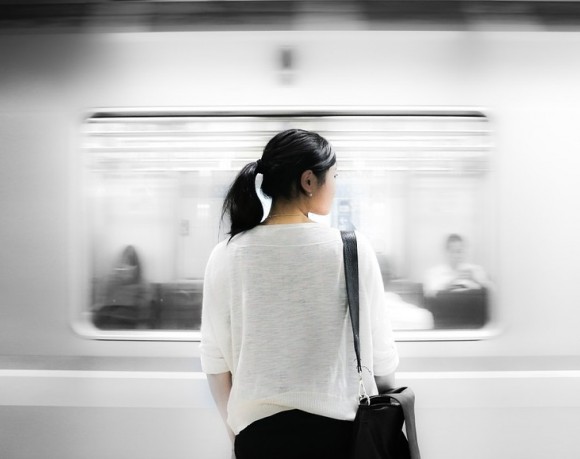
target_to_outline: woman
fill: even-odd
[[[128,245],[123,250],[116,264],[107,284],[102,305],[95,313],[94,322],[99,329],[135,329],[142,323],[147,323],[147,285],[142,276],[142,270],[140,260],[136,250],[132,245]]]
[[[329,143],[316,133],[300,130],[288,130],[278,134],[268,142],[260,159],[245,166],[237,176],[226,197],[223,210],[231,219],[230,239],[217,245],[211,255],[206,269],[203,302],[201,360],[214,398],[234,443],[236,459],[348,458],[352,425],[358,401],[359,384],[346,298],[341,239],[339,231],[311,221],[308,213],[325,215],[330,212],[336,184],[336,157]],[[386,312],[382,280],[375,254],[367,241],[358,234],[360,285],[360,339],[366,389],[375,392],[393,387],[398,358]],[[265,220],[255,184],[258,173],[263,175],[261,189],[272,201],[271,211]]]

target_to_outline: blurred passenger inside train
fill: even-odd
[[[482,267],[465,261],[465,240],[457,234],[452,234],[446,240],[445,247],[447,262],[443,264],[430,269],[427,273],[424,286],[426,307],[433,313],[435,328],[451,329],[462,328],[481,328],[486,324],[489,318],[489,310],[488,305],[490,283],[485,272]]]
[[[148,326],[150,307],[148,283],[143,280],[141,263],[136,250],[132,245],[128,245],[123,250],[111,274],[107,280],[104,293],[94,313],[94,324],[101,329],[134,329]]]
[[[329,215],[336,188],[336,156],[330,144],[315,132],[293,129],[277,134],[267,144],[260,159],[245,165],[229,189],[223,208],[231,223],[230,238],[215,246],[207,265],[203,293],[201,360],[214,398],[233,442],[237,459],[291,459],[315,457],[348,459],[359,386],[343,268],[343,244],[339,230],[311,220],[310,214]],[[364,381],[368,392],[374,394],[394,387],[394,375],[399,359],[390,325],[381,274],[373,248],[363,234],[357,233],[360,288],[360,337]],[[271,210],[266,218],[256,190],[256,177],[262,175],[261,191],[272,200]]]
[[[489,281],[485,271],[481,266],[466,262],[466,244],[463,238],[457,234],[452,234],[447,237],[445,244],[446,263],[431,268],[427,273],[424,288],[425,294],[432,297],[443,291],[454,292],[483,289],[489,287]]]

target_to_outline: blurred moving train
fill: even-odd
[[[52,458],[227,458],[231,450],[199,364],[199,312],[204,264],[212,247],[224,234],[219,222],[220,199],[238,167],[257,158],[266,138],[287,125],[317,130],[331,139],[339,158],[340,184],[334,210],[324,222],[339,227],[350,224],[368,235],[377,250],[388,292],[409,306],[392,306],[401,359],[397,382],[413,387],[417,395],[417,420],[423,456],[430,459],[580,457],[580,447],[574,436],[580,424],[580,296],[578,275],[580,215],[574,200],[580,196],[580,182],[576,177],[580,164],[580,33],[570,30],[542,30],[533,23],[480,23],[429,27],[410,25],[372,30],[359,21],[281,25],[271,32],[254,12],[254,24],[237,30],[235,22],[208,30],[161,31],[140,27],[125,17],[114,27],[63,31],[6,29],[0,36],[0,184],[2,257],[0,336],[0,457],[9,459]],[[424,274],[444,257],[444,239],[450,232],[465,235],[472,263],[483,266],[491,282],[484,299],[446,315],[425,294]],[[141,305],[139,317],[110,307],[130,296]]]

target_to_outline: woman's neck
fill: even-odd
[[[308,210],[297,202],[279,202],[273,204],[268,216],[264,221],[263,224],[277,224],[302,223],[314,222],[308,218]]]

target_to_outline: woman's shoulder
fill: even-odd
[[[359,270],[363,271],[366,275],[369,271],[372,271],[378,268],[378,261],[377,257],[376,252],[369,238],[362,232],[356,229],[355,233],[357,241],[358,262],[359,266]]]
[[[207,264],[209,266],[219,263],[224,260],[227,255],[227,251],[228,239],[222,241],[215,245],[210,254]]]
[[[355,233],[357,241],[357,245],[358,251],[363,253],[366,255],[371,254],[376,257],[374,248],[373,248],[369,238],[363,233],[357,230],[356,229]]]

